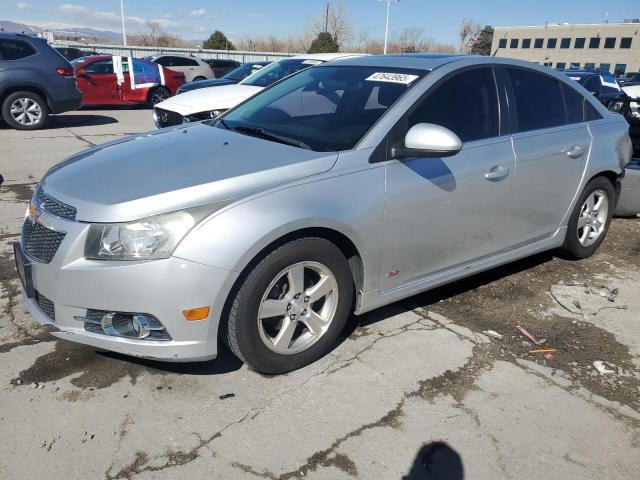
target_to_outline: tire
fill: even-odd
[[[2,116],[5,122],[11,127],[17,130],[35,130],[43,128],[47,121],[48,109],[46,101],[38,94],[28,91],[19,91],[11,94],[6,97],[2,105]]]
[[[604,240],[610,225],[616,205],[616,196],[614,188],[610,180],[604,177],[596,177],[588,183],[575,206],[568,223],[568,229],[562,249],[563,256],[572,259],[584,259],[594,254]],[[606,212],[600,208],[597,215],[592,215],[595,210],[591,210],[591,217],[589,213],[590,204],[596,208],[600,197],[605,202]],[[578,228],[580,222],[582,228]],[[588,199],[591,203],[587,204]]]
[[[309,237],[291,241],[273,250],[251,269],[233,297],[222,333],[223,338],[234,354],[256,371],[266,374],[281,374],[301,368],[324,356],[333,347],[351,312],[353,302],[354,284],[349,264],[339,248],[334,244],[322,238]],[[287,272],[290,268],[294,277],[301,267],[304,288],[298,288]],[[332,288],[331,292],[322,297],[310,288],[320,284],[323,278],[327,289]],[[310,318],[321,318],[323,314],[326,321],[316,323],[310,322]],[[307,324],[313,325],[319,334],[315,335]],[[290,339],[278,342],[279,334]],[[275,311],[267,309],[271,305],[275,305]],[[291,286],[300,292],[291,291]],[[277,315],[268,315],[277,311]]]
[[[202,76],[199,76],[195,78],[191,81],[193,82],[197,81],[206,80],[206,78]]]
[[[158,103],[167,99],[171,97],[171,92],[167,88],[162,86],[158,86],[149,92],[147,101],[147,105],[152,108]]]

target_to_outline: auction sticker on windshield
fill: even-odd
[[[319,60],[307,59],[302,62],[302,64],[307,65],[317,65],[323,63],[323,62]]]
[[[395,83],[403,84],[408,85],[420,77],[416,75],[405,74],[401,73],[377,72],[365,79],[368,81],[373,81]]]

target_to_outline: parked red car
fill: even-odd
[[[185,81],[184,74],[163,67],[155,63],[141,59],[133,59],[133,72],[130,71],[129,61],[127,57],[112,56],[94,56],[82,57],[71,62],[75,68],[77,83],[83,97],[83,105],[121,105],[144,104],[151,106],[172,96]]]

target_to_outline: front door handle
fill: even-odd
[[[584,152],[583,148],[579,146],[576,145],[566,151],[567,156],[571,158],[578,158],[582,156]]]
[[[498,181],[503,179],[509,175],[509,169],[501,166],[494,166],[488,172],[484,174],[484,178],[491,181]]]

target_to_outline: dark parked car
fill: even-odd
[[[0,103],[2,107],[2,119],[14,129],[31,130],[42,128],[45,124],[49,113],[61,113],[79,108],[82,103],[82,94],[77,88],[74,70],[70,63],[47,43],[45,39],[12,33],[0,33]]]
[[[59,53],[65,58],[70,61],[72,61],[78,58],[88,55],[88,54],[78,48],[72,47],[55,47],[55,50]]]
[[[220,78],[226,75],[226,74],[240,66],[240,62],[232,60],[208,59],[203,60],[211,66],[216,78]]]
[[[188,91],[207,87],[236,84],[253,74],[272,62],[266,61],[259,62],[251,62],[243,64],[225,75],[223,77],[210,80],[201,80],[185,84],[178,89],[178,94]]]
[[[602,71],[567,71],[566,74],[572,79],[579,83],[590,92],[606,107],[610,109],[618,102],[619,106],[625,100],[626,96],[620,85],[614,76],[608,72]]]

